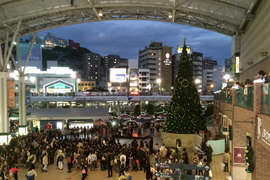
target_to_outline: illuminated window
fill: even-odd
[[[159,55],[161,55],[161,52],[159,52]]]
[[[97,72],[94,73],[97,74]]]
[[[161,68],[158,69],[161,70]]]
[[[94,78],[97,79],[97,77]]]
[[[161,75],[159,72],[159,77]]]
[[[161,60],[161,58],[158,59]]]
[[[98,67],[96,64],[95,67]]]
[[[161,63],[158,64],[161,65]]]
[[[155,54],[152,53],[151,55],[153,56]]]

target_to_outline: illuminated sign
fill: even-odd
[[[139,92],[137,91],[132,91],[131,90],[130,95],[139,95]]]
[[[130,75],[130,80],[137,80],[137,73],[135,72],[131,72]]]
[[[237,56],[236,59],[236,73],[239,73],[239,56]]]
[[[165,58],[164,63],[166,65],[171,65],[172,62],[171,62],[169,58],[170,58],[170,54],[168,53],[166,53],[165,56],[166,60]]]
[[[186,48],[186,50],[188,54],[192,54],[194,52],[191,50],[191,46],[187,45]],[[182,53],[183,47],[183,45],[178,45],[177,48],[177,53]]]
[[[126,82],[126,69],[124,68],[110,68],[110,82]]]
[[[13,82],[8,82],[8,95],[9,95],[8,99],[8,103],[9,107],[15,107],[15,83]]]
[[[130,83],[130,86],[137,86],[139,84],[135,83]]]

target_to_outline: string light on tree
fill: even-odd
[[[184,45],[180,59],[178,70],[173,89],[174,89],[168,114],[169,114],[165,122],[165,126],[164,131],[169,133],[188,134],[192,134],[196,132],[199,133],[199,129],[200,130],[206,131],[206,126],[204,118],[203,119],[198,91],[197,91],[193,77],[193,72],[190,66],[186,49],[186,37],[184,40]]]

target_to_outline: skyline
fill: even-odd
[[[224,65],[224,60],[229,58],[231,58],[231,37],[207,30],[195,27],[194,27],[172,23],[152,21],[126,20],[117,20],[113,21],[106,21],[86,23],[61,27],[38,32],[37,36],[44,37],[49,31],[57,37],[65,39],[71,39],[76,42],[80,43],[81,47],[84,47],[95,53],[98,53],[102,56],[113,54],[120,55],[121,58],[134,59],[138,59],[139,50],[142,50],[152,42],[162,42],[164,46],[169,46],[173,47],[172,54],[175,54],[177,45],[183,44],[183,38],[187,38],[186,44],[192,46],[193,51],[203,53],[204,57],[212,56],[212,60],[217,60],[219,65]]]

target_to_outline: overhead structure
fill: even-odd
[[[17,36],[23,36],[48,29],[75,24],[98,21],[115,20],[147,20],[169,22],[188,25],[206,29],[230,36],[236,35],[244,32],[247,23],[255,17],[255,12],[262,0],[37,0],[1,0],[0,5],[0,42],[4,42],[7,31],[11,32],[9,33],[10,40],[16,31],[16,27],[20,19],[22,23]]]

